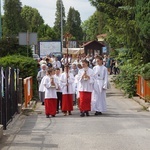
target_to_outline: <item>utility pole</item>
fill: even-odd
[[[63,50],[63,12],[62,5],[63,1],[62,0],[60,1],[61,3],[61,53]]]
[[[1,18],[2,18],[1,13],[1,0],[0,1],[0,40],[2,37],[2,29]]]

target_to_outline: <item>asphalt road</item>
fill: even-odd
[[[61,113],[54,118],[46,118],[44,112],[44,107],[38,102],[35,112],[31,112],[24,115],[20,115],[8,128],[4,133],[2,140],[0,140],[0,150],[53,150],[57,149],[62,150],[150,150],[150,112],[145,111],[140,105],[131,99],[125,98],[119,90],[113,88],[107,91],[107,103],[108,111],[101,116],[94,116],[94,112],[91,112],[89,117],[80,117],[79,111],[76,106],[72,116],[65,116]]]

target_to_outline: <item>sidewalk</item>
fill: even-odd
[[[133,99],[133,100],[140,104],[143,108],[144,109],[148,111],[150,111],[150,103],[146,102],[144,102],[146,101],[138,96],[135,96],[131,98]],[[116,88],[114,83],[112,81],[113,75],[109,75],[108,77],[111,85],[111,88],[114,89]],[[119,91],[123,93],[123,91],[121,90]],[[119,89],[118,88],[118,90],[119,90]]]

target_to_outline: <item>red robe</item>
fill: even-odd
[[[81,111],[90,111],[91,109],[91,96],[92,92],[87,92],[81,91],[79,92],[80,94],[80,106],[79,104],[80,108],[79,106],[80,110]]]
[[[44,102],[45,108],[45,114],[48,115],[56,115],[57,107],[57,99],[53,98],[48,98],[50,99],[46,98]]]
[[[63,94],[62,97],[62,111],[72,111],[73,109],[73,94]]]

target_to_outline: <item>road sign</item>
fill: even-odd
[[[26,32],[28,33],[23,32],[25,33],[19,33],[19,45],[37,45],[37,33],[32,33]]]

